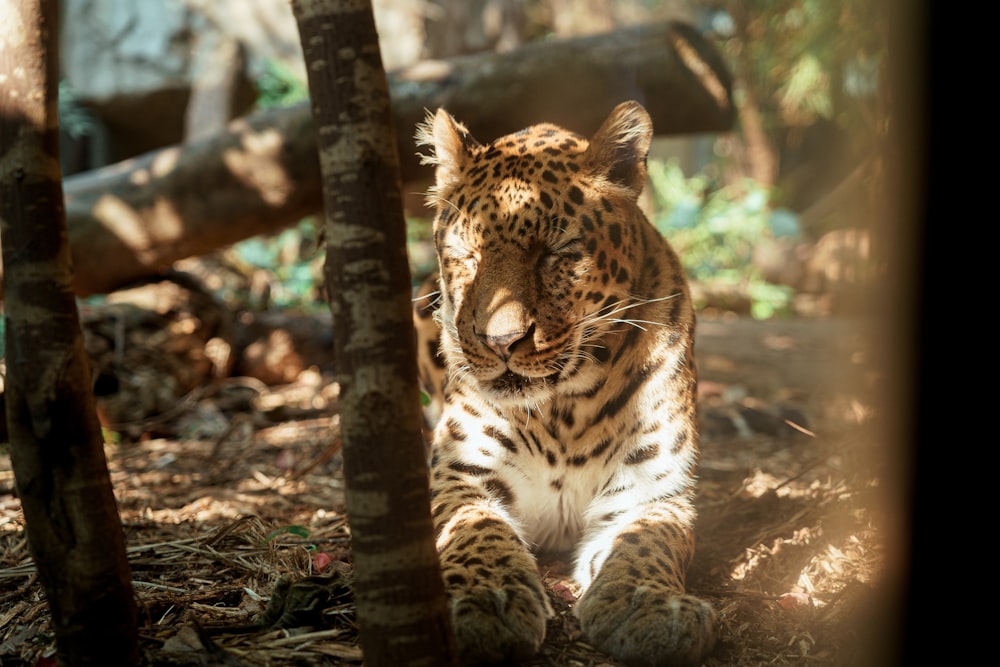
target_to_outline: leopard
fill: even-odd
[[[539,568],[540,555],[564,554],[580,592],[573,609],[587,642],[628,665],[698,665],[713,648],[717,617],[712,604],[686,591],[686,573],[694,552],[695,489],[698,448],[694,346],[695,316],[685,272],[678,256],[640,207],[654,125],[642,104],[631,100],[616,106],[590,138],[545,122],[482,144],[444,108],[429,114],[416,133],[424,161],[435,169],[426,197],[433,214],[432,236],[437,255],[434,290],[425,290],[415,317],[419,325],[431,323],[436,333],[422,336],[420,369],[425,382],[442,384],[432,398],[437,416],[430,443],[430,495],[434,532],[459,660],[462,665],[512,664],[529,659],[540,651],[553,610]]]

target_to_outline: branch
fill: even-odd
[[[321,209],[321,181],[309,104],[260,112],[234,122],[225,133],[195,143],[167,148],[65,180],[70,241],[74,251],[77,294],[84,295],[109,291],[144,276],[161,272],[176,260],[205,253],[258,234],[278,231]],[[474,135],[490,139],[541,121],[553,122],[589,136],[615,104],[632,98],[644,103],[659,134],[729,131],[734,118],[729,75],[713,48],[686,24],[661,23],[576,39],[538,43],[504,54],[489,53],[421,63],[388,75],[403,181],[416,181],[430,177],[426,167],[420,167],[412,135],[428,110],[443,106],[466,121]]]

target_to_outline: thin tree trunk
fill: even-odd
[[[739,124],[741,128],[750,175],[759,185],[769,188],[773,186],[777,179],[779,164],[777,151],[768,133],[763,116],[759,88],[750,64],[751,53],[750,46],[759,36],[752,34],[750,22],[750,14],[742,2],[730,2],[730,12],[734,20],[736,33],[742,45],[735,65],[737,78],[743,85],[743,99],[738,111]]]
[[[30,546],[51,611],[59,665],[129,666],[138,662],[136,612],[123,533],[107,468],[74,295],[70,249],[67,240],[58,153],[57,85],[57,0],[5,0],[0,3],[0,161],[0,219],[6,287],[6,410],[12,461]]]
[[[327,251],[325,277],[335,325],[334,344],[341,390],[340,406],[347,505],[351,529],[360,635],[366,666],[453,665],[455,653],[447,605],[434,543],[416,367],[415,336],[411,324],[410,285],[399,166],[387,82],[381,59],[371,5],[350,0],[292,0],[307,66],[322,169]]]
[[[769,188],[776,183],[778,168],[777,152],[766,131],[755,84],[747,78],[744,82],[744,97],[738,115],[749,165],[750,176],[762,187]],[[740,68],[745,71],[746,67]]]
[[[320,168],[316,155],[316,140],[308,104],[295,107],[263,111],[231,123],[226,132],[202,140],[157,151],[112,166],[69,177],[65,183],[69,232],[76,266],[76,288],[79,295],[106,292],[169,267],[175,260],[206,253],[257,234],[279,231],[321,208]],[[573,40],[547,41],[502,54],[489,53],[424,63],[393,72],[389,78],[395,133],[404,181],[430,180],[431,168],[420,165],[413,137],[427,110],[443,106],[466,121],[475,136],[497,137],[540,121],[553,122],[590,136],[617,102],[637,98],[651,113],[658,134],[728,131],[733,123],[729,76],[713,48],[687,25],[663,22]]]

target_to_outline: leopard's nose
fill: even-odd
[[[497,335],[491,335],[483,333],[476,333],[481,341],[499,357],[505,361],[509,360],[513,352],[514,346],[529,335],[530,329],[527,331],[522,331]]]

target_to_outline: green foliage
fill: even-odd
[[[310,531],[308,527],[300,525],[285,525],[270,531],[264,539],[265,543],[273,543],[280,535],[289,534],[305,540],[309,539]],[[301,545],[308,554],[315,554],[319,551],[317,545],[312,542]]]
[[[830,92],[829,77],[818,58],[809,52],[801,56],[790,70],[787,79],[778,89],[778,95],[783,107],[790,109],[789,115],[799,114],[831,118],[833,114],[833,106]]]
[[[280,535],[285,534],[290,534],[305,539],[309,538],[310,532],[307,527],[299,525],[286,525],[272,530],[265,538],[265,542],[271,542]]]
[[[702,0],[703,5],[718,10],[713,21],[720,39],[718,43],[739,81],[736,90],[738,100],[742,85],[757,89],[766,125],[770,130],[787,125],[807,125],[819,117],[830,120],[847,129],[856,142],[866,144],[881,129],[875,122],[879,71],[885,60],[887,35],[884,3],[866,0],[725,0]]]
[[[307,82],[294,73],[288,66],[278,60],[269,60],[265,65],[264,71],[256,80],[258,95],[257,105],[261,108],[268,108],[288,106],[309,98]]]
[[[319,235],[314,218],[306,218],[296,226],[274,235],[252,237],[234,245],[232,251],[239,263],[254,269],[260,269],[269,272],[274,278],[269,284],[269,302],[276,307],[293,307],[305,310],[324,306],[318,295],[318,288],[323,282],[322,268],[323,255],[319,250]]]
[[[771,208],[769,192],[748,180],[737,186],[714,188],[709,178],[702,173],[687,179],[676,161],[649,160],[649,173],[655,199],[656,211],[653,223],[668,237],[680,256],[690,279],[701,282],[729,285],[745,293],[751,301],[751,315],[764,319],[790,311],[793,293],[790,287],[767,283],[753,264],[754,247],[763,239],[784,236],[798,237],[799,231],[796,215],[789,210]]]
[[[407,234],[407,242],[431,242],[433,239],[433,221],[430,217],[424,218],[408,217],[406,222]]]
[[[791,314],[794,291],[791,287],[769,283],[763,280],[750,281],[747,287],[747,292],[751,300],[751,316],[761,320]]]
[[[90,110],[80,104],[68,82],[60,79],[58,92],[59,120],[60,128],[75,139],[91,134],[95,123],[93,115]]]

